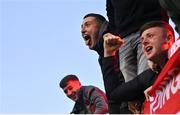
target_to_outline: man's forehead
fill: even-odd
[[[92,16],[90,16],[83,19],[84,24],[86,22],[90,22],[95,20],[96,18]]]
[[[143,36],[143,34],[152,33],[158,33],[163,30],[161,27],[153,27],[149,28],[143,31],[142,34]]]
[[[68,82],[67,80],[67,85],[65,86],[69,86],[73,84],[78,84],[80,82],[77,80],[69,80]]]
[[[77,80],[71,80],[67,82],[67,84],[63,89],[63,90],[67,90],[69,87],[73,87],[74,85],[79,84],[79,81]]]

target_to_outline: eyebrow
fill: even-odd
[[[81,24],[81,27],[82,29],[83,25],[87,25],[89,23],[93,21],[87,21],[83,24]]]
[[[63,90],[64,92],[67,91],[67,90],[69,86],[67,85]]]

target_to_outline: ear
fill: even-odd
[[[174,38],[172,34],[168,33],[167,35],[168,36],[163,39],[165,39],[163,44],[162,47],[163,50],[167,50],[171,47],[174,42]]]
[[[79,81],[77,82],[79,86],[81,86],[81,82]]]
[[[167,36],[166,41],[168,46],[171,47],[174,42],[174,38],[172,34],[170,32]]]

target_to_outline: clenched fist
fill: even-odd
[[[110,33],[107,33],[103,35],[104,43],[104,57],[114,56],[117,50],[121,47],[124,42],[125,41],[118,36],[116,36]]]

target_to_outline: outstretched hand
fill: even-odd
[[[118,36],[116,36],[110,33],[106,33],[106,35],[105,33],[103,37],[104,41],[104,57],[114,56],[117,50],[121,47],[124,42],[125,41]]]

